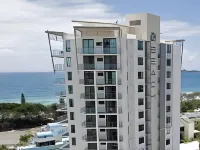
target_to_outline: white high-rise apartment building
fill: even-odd
[[[63,50],[59,51],[51,51],[52,57],[60,57],[64,58],[64,66],[55,64],[53,69],[57,71],[64,70],[65,74],[66,96],[68,115],[70,146],[70,150],[178,150],[180,138],[180,100],[181,68],[181,47],[173,44],[160,43],[160,17],[150,14],[145,13],[143,14],[126,15],[124,25],[112,23],[89,22],[83,21],[72,21],[80,24],[80,26],[74,26],[74,36],[61,32],[47,31],[50,38],[58,40],[58,36],[61,36],[63,40]]]

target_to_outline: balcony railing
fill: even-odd
[[[96,135],[90,136],[85,135],[84,137],[83,135],[83,140],[88,141],[97,141],[97,136]]]
[[[79,48],[79,54],[119,54],[119,51],[117,51],[117,48],[105,48],[99,47],[95,47],[93,48]]]
[[[117,97],[116,98],[116,93],[97,93],[97,99],[116,99]],[[122,99],[122,97],[121,93],[118,93],[118,99]]]
[[[65,84],[65,78],[58,78],[55,80],[55,84]]]
[[[103,137],[100,138],[99,136],[99,141],[117,141],[118,140],[117,136],[111,136],[107,135],[107,138],[106,135],[103,139]]]
[[[117,122],[106,122],[106,124],[102,125],[104,124],[99,124],[99,127],[117,127]]]
[[[96,82],[97,85],[116,85],[116,79],[106,79],[108,80],[102,79],[97,79]]]
[[[95,99],[95,94],[93,93],[81,93],[80,96],[81,99]]]
[[[120,65],[118,64],[78,64],[78,69],[81,70],[120,70]]]
[[[98,113],[117,113],[117,108],[115,107],[98,107]]]
[[[84,121],[82,124],[82,126],[87,128],[96,127],[96,122],[92,122]]]
[[[94,85],[94,79],[79,79],[79,83],[81,84],[88,85]]]
[[[87,114],[94,114],[95,112],[95,107],[83,107],[82,109],[81,107],[81,112]]]
[[[55,57],[64,58],[64,52],[60,50],[52,50],[52,56]]]
[[[55,64],[54,67],[55,71],[64,71],[64,65],[62,64]]]
[[[56,92],[56,96],[62,97],[66,97],[66,91],[62,91],[60,92]]]

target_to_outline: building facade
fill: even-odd
[[[181,66],[181,47],[173,44],[160,43],[160,16],[146,14],[126,15],[124,25],[108,23],[77,21],[72,21],[81,24],[80,26],[74,26],[74,35],[72,39],[69,34],[60,32],[47,31],[48,35],[53,35],[56,37],[50,39],[57,39],[57,36],[61,36],[63,40],[63,50],[55,53],[62,53],[64,60],[64,65],[56,65],[53,60],[54,70],[63,70],[65,73],[66,94],[68,117],[70,144],[70,150],[175,150],[179,149],[180,133],[180,88]],[[52,58],[52,48],[50,46]]]

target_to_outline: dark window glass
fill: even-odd
[[[97,58],[97,61],[103,61],[103,58]]]
[[[171,53],[171,45],[167,45],[167,53]]]
[[[166,117],[166,123],[170,123],[171,121],[170,122],[170,117]]]
[[[171,99],[171,95],[166,95],[166,101],[170,101]]]
[[[139,131],[144,131],[144,125],[139,125]]]
[[[166,106],[166,112],[170,112],[171,108],[170,106]]]
[[[144,137],[140,137],[139,140],[139,144],[145,143],[144,142]]]
[[[69,107],[74,107],[74,104],[73,99],[69,99]]]
[[[144,112],[140,112],[138,113],[139,115],[139,119],[144,118]]]
[[[105,115],[99,115],[99,118],[105,118]]]
[[[74,120],[74,112],[70,112],[70,120]]]
[[[71,125],[71,133],[75,133],[75,125]]]
[[[73,86],[72,85],[68,85],[68,92],[69,94],[73,94]]]
[[[166,141],[166,145],[169,145],[170,143],[170,139],[167,139]]]
[[[143,92],[143,85],[138,85],[138,92]]]
[[[104,87],[98,87],[98,90],[104,90]]]
[[[71,67],[71,57],[66,57],[66,61],[67,67]]]
[[[167,83],[167,89],[171,89],[171,83]]]
[[[104,104],[104,101],[99,101],[99,104]]]
[[[68,73],[68,80],[72,80],[72,72],[68,72],[67,75]]]
[[[167,71],[167,78],[171,78],[171,72],[169,71]]]
[[[143,65],[143,57],[138,57],[138,65]]]
[[[100,132],[105,132],[105,129],[100,129]]]
[[[72,145],[76,145],[76,138],[72,138]]]
[[[98,73],[98,76],[103,76],[103,73]]]
[[[143,50],[143,41],[138,41],[138,50]]]
[[[143,98],[139,98],[138,101],[138,105],[144,105],[144,99]]]
[[[102,42],[96,42],[96,46],[102,46]]]
[[[143,72],[138,72],[138,79],[143,79]]]
[[[71,51],[70,46],[70,40],[66,40],[66,52],[70,52]]]
[[[141,20],[134,20],[129,22],[130,24],[130,26],[139,25],[141,25]]]
[[[167,66],[171,66],[171,59],[167,59]]]

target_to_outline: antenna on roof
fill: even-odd
[[[118,20],[117,19],[116,24],[118,24]]]

